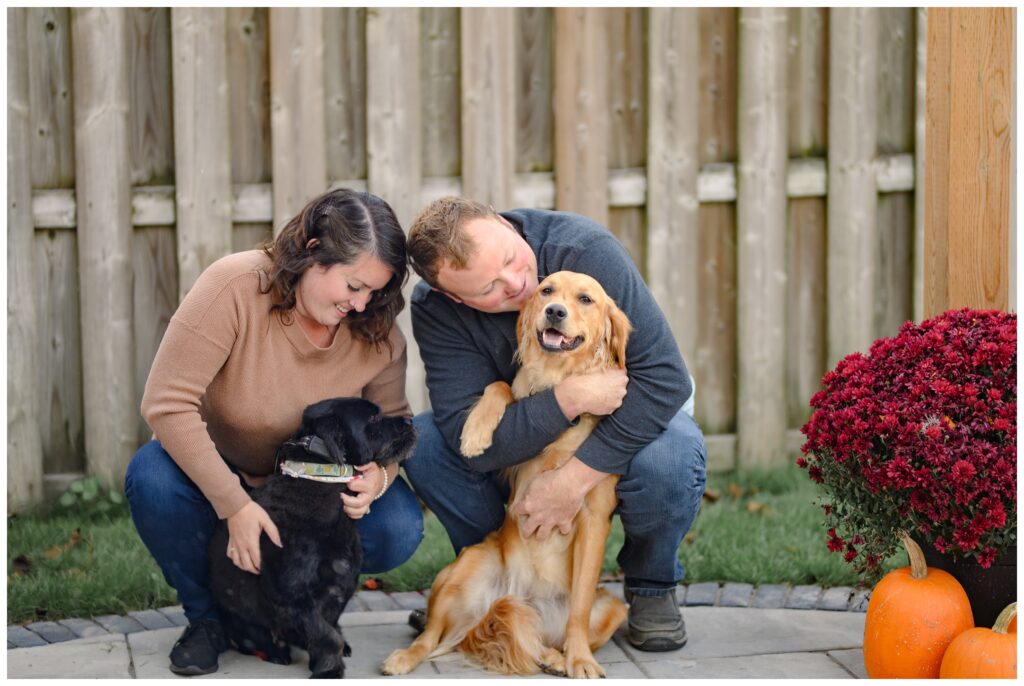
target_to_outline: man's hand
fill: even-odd
[[[557,402],[568,420],[572,421],[581,414],[586,413],[602,416],[610,414],[621,406],[628,382],[628,377],[625,370],[617,368],[588,374],[570,376],[555,386],[554,391]]]
[[[546,540],[556,527],[563,534],[570,533],[573,519],[580,509],[586,494],[608,474],[592,469],[574,457],[559,469],[541,473],[528,483],[525,490],[513,507],[513,514],[520,516],[520,530],[523,537],[534,535],[541,541]]]
[[[251,501],[237,512],[226,519],[229,532],[227,555],[238,568],[254,574],[260,574],[260,534],[265,531],[272,542],[279,547],[283,547],[277,528],[266,511],[254,501]]]

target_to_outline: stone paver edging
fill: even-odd
[[[745,607],[763,609],[798,609],[865,612],[870,592],[846,587],[823,588],[815,586],[766,585],[757,587],[743,583],[724,583],[705,582],[678,586],[677,598],[681,606]],[[57,621],[42,621],[21,625],[9,625],[7,631],[7,649],[42,646],[75,639],[114,634],[127,634],[188,625],[180,605],[158,609],[132,612],[124,616],[106,615],[88,619],[71,618]],[[363,590],[356,593],[346,609],[346,613],[425,609],[428,593],[413,592],[389,593]],[[623,590],[621,581],[601,584],[609,592],[622,598]]]

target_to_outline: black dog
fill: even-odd
[[[257,576],[237,568],[226,555],[228,532],[225,521],[221,520],[209,544],[211,590],[219,608],[226,635],[234,648],[245,654],[254,654],[279,664],[290,664],[290,643],[309,651],[311,676],[341,678],[344,672],[343,656],[350,655],[337,621],[356,589],[363,553],[355,523],[343,511],[340,493],[349,492],[347,484],[287,476],[280,468],[295,472],[295,462],[307,463],[297,468],[309,472],[337,471],[375,461],[382,465],[399,462],[410,454],[416,439],[411,420],[383,416],[375,404],[359,398],[336,398],[311,405],[304,411],[301,426],[279,451],[276,472],[250,494],[253,500],[266,510],[279,532],[283,548],[279,548],[263,534],[260,541],[261,573]],[[343,465],[339,467],[321,467],[317,465]]]

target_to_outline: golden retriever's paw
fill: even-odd
[[[544,653],[539,660],[538,665],[543,672],[550,675],[562,677],[566,676],[565,658],[561,651],[550,647],[545,649]]]
[[[572,678],[605,678],[605,671],[597,662],[591,654],[587,656],[566,656],[566,675]]]
[[[461,437],[460,450],[463,455],[468,458],[479,456],[492,445],[493,439],[493,429],[481,428],[468,422],[465,426]]]
[[[411,653],[410,649],[400,649],[394,651],[385,661],[382,667],[382,673],[387,676],[407,674],[412,671],[420,664],[420,660],[416,659]]]

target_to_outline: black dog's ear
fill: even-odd
[[[319,435],[327,447],[332,459],[339,464],[345,463],[346,459],[346,452],[343,444],[336,440],[337,436],[334,435],[334,431]]]

